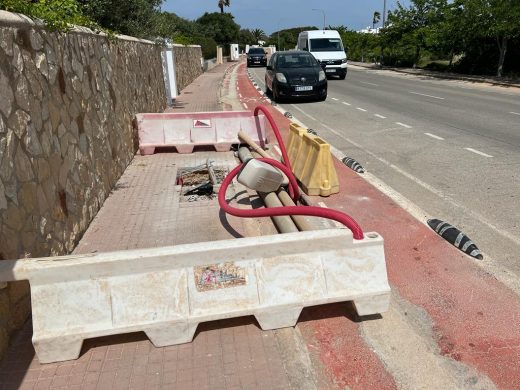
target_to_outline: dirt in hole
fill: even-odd
[[[205,165],[200,167],[187,167],[179,169],[177,176],[176,184],[181,186],[181,193],[180,202],[192,202],[213,200],[216,196],[216,192],[215,185],[211,184],[210,176],[207,168]],[[221,183],[227,174],[229,170],[219,167],[212,167],[216,177],[217,185]],[[213,186],[213,192],[208,194],[208,189]]]

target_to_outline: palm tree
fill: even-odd
[[[373,15],[373,29],[375,29],[375,26],[380,20],[381,15],[380,12],[376,11],[375,11]]]
[[[252,30],[251,33],[253,36],[255,40],[255,44],[257,44],[259,40],[262,40],[266,36],[264,31],[260,29],[257,28]]]
[[[221,13],[224,13],[224,8],[225,6],[229,7],[230,5],[230,0],[219,0],[218,2],[218,6],[220,9]]]

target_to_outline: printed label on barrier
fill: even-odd
[[[197,120],[193,120],[193,127],[196,128],[208,128],[212,127],[210,119],[199,119]]]
[[[194,267],[194,274],[196,287],[199,292],[238,286],[246,284],[246,280],[245,269],[237,266],[234,263],[228,262],[226,263],[216,264]]]

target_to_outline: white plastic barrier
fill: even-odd
[[[267,143],[266,130],[266,119],[264,115],[255,116],[249,111],[223,111],[221,112],[172,113],[145,113],[137,114],[136,118],[139,140],[139,147],[141,155],[153,154],[156,147],[174,146],[179,153],[191,153],[196,145],[213,145],[217,151],[230,151],[231,145],[240,143],[237,135],[240,130],[245,132],[262,146]]]
[[[353,301],[359,315],[369,315],[383,312],[388,309],[390,293],[387,277],[382,238],[375,233],[367,233],[365,240],[353,241],[351,231],[344,229],[325,230],[182,245],[161,248],[45,258],[0,261],[0,281],[29,280],[31,287],[33,330],[33,343],[40,362],[47,363],[78,358],[83,340],[88,338],[139,331],[144,331],[156,347],[191,342],[197,325],[201,322],[254,314],[263,330],[294,326],[303,307],[342,301]]]

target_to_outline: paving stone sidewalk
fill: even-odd
[[[14,337],[6,357],[0,364],[0,389],[180,389],[300,389],[301,378],[308,374],[309,368],[291,357],[291,350],[298,351],[300,339],[293,334],[297,330],[261,331],[253,316],[200,324],[192,343],[156,349],[143,333],[138,333],[92,339],[85,342],[79,360],[45,365],[39,364],[31,343],[31,321]],[[180,201],[180,186],[175,185],[178,168],[203,164],[208,159],[215,160],[215,165],[229,168],[234,165],[234,154],[203,151],[188,155],[180,155],[176,153],[157,153],[151,156],[136,156],[121,178],[76,248],[74,253],[81,253],[155,247],[194,242],[218,240],[273,231],[270,223],[238,219],[220,214],[216,199],[190,203]],[[221,94],[234,87],[228,78],[232,64],[223,64],[200,76],[182,92],[170,112],[213,111],[225,108],[220,101]],[[247,193],[242,191],[242,196],[247,203]]]

